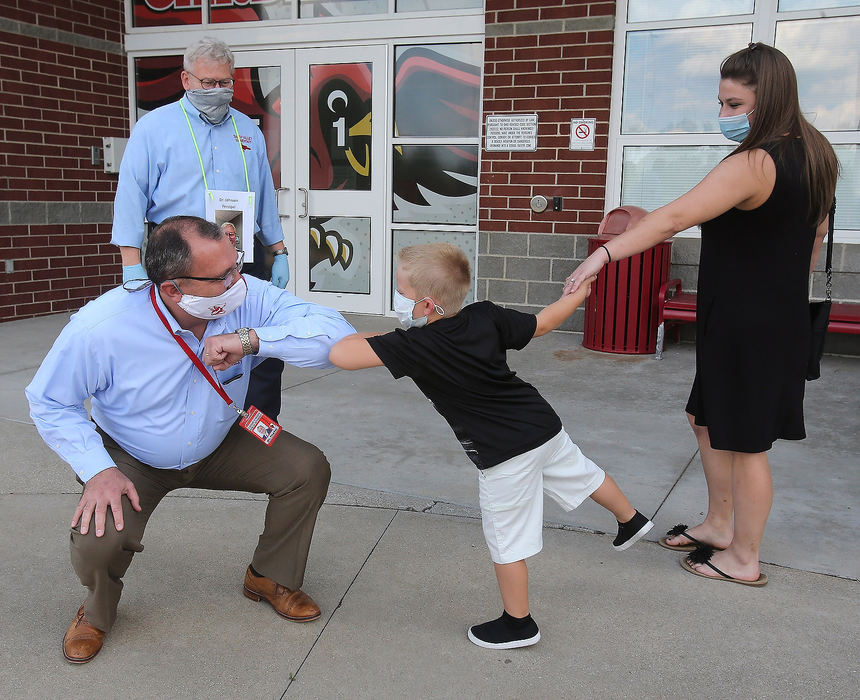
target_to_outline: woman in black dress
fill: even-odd
[[[679,525],[660,544],[683,552],[708,545],[680,562],[685,569],[697,575],[749,585],[764,585],[768,578],[760,572],[759,549],[772,501],[772,485],[767,453],[775,439],[804,439],[803,400],[810,336],[808,281],[827,229],[827,217],[834,195],[839,163],[828,141],[804,119],[800,111],[795,70],[779,50],[758,42],[724,59],[719,89],[721,131],[740,145],[687,194],[642,218],[634,227],[600,247],[567,278],[566,292],[571,292],[610,261],[637,254],[683,230],[701,224],[702,236],[698,288],[696,374],[686,410],[698,442],[708,489],[708,512],[702,523],[688,530]]]

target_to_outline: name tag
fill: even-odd
[[[239,425],[245,430],[265,444],[270,445],[273,443],[283,428],[254,406],[250,406],[243,417],[239,420]]]
[[[237,249],[244,252],[244,261],[251,264],[254,260],[255,192],[207,190],[205,194],[206,199],[205,218],[219,225],[224,233],[230,237]]]

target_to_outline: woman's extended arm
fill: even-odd
[[[772,191],[775,181],[775,167],[771,156],[760,148],[731,156],[712,169],[704,179],[688,192],[672,202],[646,215],[630,229],[608,241],[605,245],[613,261],[620,260],[648,249],[679,232],[713,218],[734,207],[753,209],[764,203]],[[607,252],[600,247],[573,271],[565,286],[565,294],[575,291],[584,280],[598,273],[608,261]]]

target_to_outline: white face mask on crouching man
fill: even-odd
[[[221,294],[213,297],[202,297],[183,293],[175,281],[170,281],[182,295],[177,303],[179,307],[192,316],[205,320],[210,320],[230,314],[244,302],[247,294],[247,284],[242,276],[237,281]]]

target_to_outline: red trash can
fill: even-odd
[[[659,288],[669,277],[671,254],[671,242],[663,242],[644,252],[623,260],[607,264],[596,280],[586,301],[583,346],[591,350],[627,354],[647,354],[656,352],[657,310],[657,299]],[[597,236],[588,240],[588,254],[593,253],[598,247],[629,228],[648,212],[638,207],[624,206],[611,210],[600,223]]]

